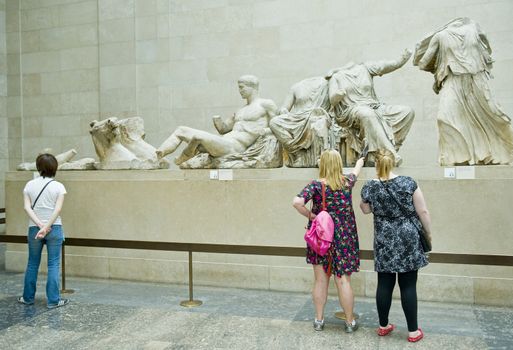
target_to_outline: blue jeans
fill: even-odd
[[[30,226],[28,232],[28,246],[29,254],[26,272],[25,273],[23,297],[27,303],[32,303],[35,297],[38,273],[43,245],[47,245],[48,265],[48,271],[46,287],[47,305],[53,305],[58,303],[60,299],[59,272],[61,252],[61,247],[64,239],[61,225],[52,225],[51,230],[43,239],[34,239],[40,228],[34,226]]]

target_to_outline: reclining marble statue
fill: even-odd
[[[238,84],[241,97],[246,100],[246,105],[240,109],[232,116],[223,121],[219,115],[212,118],[219,135],[185,126],[179,126],[160,146],[155,152],[160,160],[167,155],[175,152],[183,141],[187,144],[181,154],[175,159],[175,163],[182,168],[273,168],[282,166],[281,146],[269,128],[269,121],[275,116],[277,108],[272,100],[260,98],[258,93],[259,81],[255,76],[249,75],[239,77]]]
[[[378,149],[382,148],[390,150],[394,155],[398,166],[403,161],[398,153],[411,127],[414,117],[414,110],[407,106],[385,104],[379,101],[376,95],[373,82],[374,77],[389,73],[400,68],[408,61],[412,54],[410,50],[406,49],[399,59],[387,61],[372,61],[359,64],[351,62],[340,68],[332,70],[326,77],[329,81],[329,99],[332,106],[336,122],[351,133],[345,140],[358,155],[367,144],[369,152],[369,160],[373,160],[373,153]]]
[[[58,170],[93,170],[95,169],[94,165],[95,161],[93,158],[83,158],[78,160],[72,161],[72,160],[78,152],[74,149],[70,149],[70,150],[54,155],[58,162]],[[26,162],[18,165],[17,170],[33,171],[37,171],[36,162]],[[53,150],[49,148],[43,150],[38,154],[48,153],[53,155]]]
[[[417,44],[413,64],[433,74],[435,81],[432,89],[440,96],[437,117],[439,136],[439,161],[441,165],[509,164],[513,158],[513,132],[510,119],[493,99],[488,82],[491,76],[490,72],[492,67],[491,48],[486,35],[481,30],[479,24],[468,18],[456,18],[434,32],[429,34]]]
[[[169,168],[169,163],[165,160],[158,159],[155,153],[155,148],[143,140],[145,136],[143,119],[139,117],[135,117],[124,119],[120,119],[114,117],[99,121],[94,120],[90,124],[90,132],[96,152],[100,161],[95,163],[95,168],[100,170],[113,169],[150,169]]]
[[[285,164],[289,167],[317,167],[320,154],[328,148],[338,149],[340,127],[331,121],[332,117],[329,115],[330,105],[328,94],[328,81],[323,77],[314,77],[300,81],[292,86],[277,116],[270,121],[270,128],[283,146],[285,153]]]

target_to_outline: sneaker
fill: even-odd
[[[69,303],[69,299],[60,299],[58,303],[56,304],[51,304],[47,305],[48,310],[49,309],[52,309],[60,307],[65,305]]]
[[[317,331],[323,331],[324,327],[324,320],[320,320],[315,319],[313,323],[314,330]]]
[[[21,296],[17,298],[17,302],[25,305],[33,305],[34,303],[34,301],[30,302],[24,301],[26,300],[22,297],[24,296]]]
[[[359,327],[358,324],[354,318],[353,321],[350,323],[344,322],[345,326],[345,332],[347,333],[351,333],[355,332],[358,328]]]

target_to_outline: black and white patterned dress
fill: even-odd
[[[413,204],[413,194],[417,187],[415,180],[407,176],[399,176],[387,181],[371,180],[364,185],[361,192],[362,200],[370,204],[374,215],[374,252],[375,272],[400,273],[414,271],[427,265],[428,261],[423,251],[416,226],[420,228],[421,224]],[[405,211],[412,214],[410,218],[405,215]],[[391,193],[397,200],[390,198]],[[402,211],[396,201],[402,205]],[[388,188],[388,192],[383,186]]]

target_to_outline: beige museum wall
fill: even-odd
[[[75,147],[81,157],[95,156],[88,130],[90,120],[112,116],[127,117],[137,115],[144,117],[147,141],[157,147],[177,125],[186,125],[214,132],[210,117],[216,114],[228,116],[241,106],[235,80],[242,74],[253,73],[261,79],[261,94],[281,104],[290,86],[303,78],[320,75],[344,62],[394,58],[406,47],[411,48],[425,34],[457,16],[468,16],[479,22],[489,37],[495,59],[493,89],[505,112],[513,116],[513,20],[513,2],[508,0],[435,0],[428,1],[312,0],[0,0],[0,179],[22,161],[32,161],[42,148],[51,147],[56,153]],[[205,171],[187,171],[63,173],[59,175],[70,191],[64,215],[70,237],[87,237],[178,240],[251,244],[279,244],[300,246],[304,222],[290,209],[290,198],[316,171],[278,169],[267,171],[237,171],[235,182],[209,182]],[[437,167],[436,96],[431,90],[432,77],[409,64],[398,71],[375,80],[377,92],[383,101],[413,106],[417,117],[402,150],[406,172],[416,174],[427,193],[440,241],[437,251],[511,255],[511,167],[478,168],[480,179],[450,181],[442,178],[442,169]],[[311,275],[302,258],[227,256],[198,254],[195,266],[197,283],[259,288],[309,290]],[[69,272],[75,275],[184,282],[187,277],[184,253],[145,252],[82,248],[69,248]],[[421,298],[512,305],[512,268],[433,265],[424,270]],[[9,234],[24,234],[26,228],[20,201],[20,189],[31,173],[8,173],[5,188]],[[10,270],[22,271],[26,259],[23,245],[9,245],[5,263]],[[365,271],[354,277],[358,295],[372,295],[374,274]],[[358,216],[363,249],[370,249],[370,219]],[[363,262],[364,271],[372,270],[371,262]],[[228,236],[225,222],[231,222]],[[0,200],[5,196],[1,185]]]
[[[0,183],[4,183],[4,173],[9,169],[8,164],[8,122],[6,105],[7,95],[7,75],[6,52],[6,30],[5,22],[6,24],[5,0],[0,0]],[[0,208],[4,208],[4,191],[2,187],[0,190]],[[3,225],[0,225],[0,232],[4,231]]]
[[[111,239],[302,247],[305,220],[291,208],[292,197],[316,174],[314,169],[276,169],[272,170],[236,170],[233,181],[209,181],[209,171],[133,171],[61,172],[58,177],[68,189],[63,218],[67,237],[102,238]],[[426,196],[434,224],[435,252],[513,255],[513,221],[506,219],[510,216],[509,199],[513,194],[513,168],[504,166],[476,168],[476,180],[445,180],[442,168],[404,168],[399,171],[416,177]],[[311,282],[311,271],[302,258],[233,255],[223,254],[194,254],[195,284],[281,290],[309,291]],[[187,275],[186,253],[67,247],[67,274],[75,275],[181,283],[186,283]],[[512,305],[513,271],[511,267],[432,264],[422,271],[419,285],[419,297],[424,300],[446,301],[501,305]],[[32,177],[30,173],[9,172],[6,181],[8,234],[25,235],[27,221],[22,209],[20,194],[25,182]],[[362,272],[354,276],[355,292],[359,295],[373,296],[375,288],[375,275],[371,261],[362,261]],[[6,255],[7,270],[23,271],[26,261],[25,245],[9,244]],[[372,219],[356,210],[361,249],[372,249]],[[358,203],[360,190],[364,180],[373,176],[373,169],[366,167],[354,191],[354,201]]]
[[[9,169],[8,164],[8,123],[6,106],[7,92],[7,75],[6,54],[5,7],[5,0],[0,0],[0,208],[5,208],[5,195],[3,183],[4,183],[5,172]],[[0,269],[3,269],[5,265],[5,245],[0,243]],[[5,225],[0,224],[0,234],[5,232]]]
[[[510,39],[513,35],[513,2],[506,0],[442,0],[420,1],[396,0],[387,1],[361,0],[334,1],[328,0],[257,0],[253,1],[221,0],[13,0],[6,2],[7,72],[10,170],[21,161],[31,161],[41,148],[49,147],[58,152],[75,147],[80,157],[95,156],[88,130],[90,120],[112,116],[125,117],[139,115],[144,117],[148,141],[157,147],[178,125],[184,124],[214,132],[211,115],[230,115],[242,104],[235,82],[240,74],[255,73],[261,80],[262,95],[275,100],[280,106],[290,86],[303,78],[319,75],[350,60],[358,61],[395,58],[406,48],[411,48],[425,34],[455,17],[468,16],[477,21],[488,34],[494,53],[495,62],[493,86],[497,97],[509,115],[513,115],[513,47]],[[411,105],[416,112],[416,119],[402,152],[407,166],[435,164],[437,159],[437,137],[435,119],[437,96],[431,91],[432,75],[420,71],[409,62],[403,69],[375,80],[378,93],[384,102]]]

